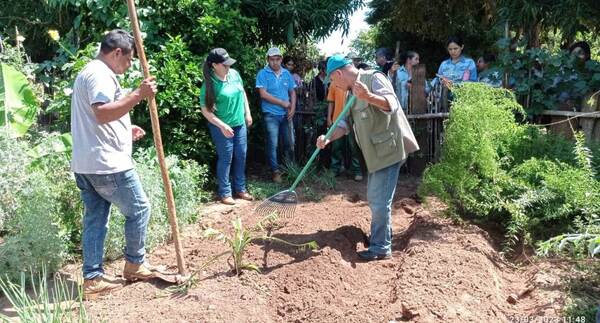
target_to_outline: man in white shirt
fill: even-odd
[[[88,299],[121,287],[123,285],[104,274],[103,266],[104,244],[107,231],[110,208],[113,203],[125,215],[125,242],[124,255],[126,260],[123,276],[129,281],[153,278],[153,273],[144,266],[146,230],[150,214],[150,204],[135,170],[132,158],[132,142],[141,138],[146,133],[141,128],[131,125],[129,112],[143,100],[154,96],[156,92],[156,85],[153,77],[144,80],[139,88],[124,96],[115,74],[123,74],[131,65],[135,49],[134,38],[124,30],[114,30],[107,33],[101,44],[100,52],[95,60],[88,63],[78,75],[74,84],[71,107],[71,129],[73,140],[71,168],[74,173],[84,206],[82,243],[83,255],[84,297]]]

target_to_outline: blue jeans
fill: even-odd
[[[398,180],[399,170],[404,161],[402,161],[385,168],[368,174],[367,197],[372,214],[371,227],[371,233],[369,247],[369,251],[379,254],[391,254],[392,231],[391,220],[391,206],[396,186]]]
[[[232,127],[235,135],[231,138],[226,138],[218,127],[209,123],[210,134],[217,151],[218,160],[217,161],[217,170],[216,174],[218,187],[218,194],[219,198],[232,197],[232,185],[234,193],[246,192],[245,166],[247,151],[247,130],[244,124],[236,127]],[[232,183],[230,183],[230,172],[232,179]]]
[[[280,136],[283,140],[283,146],[284,158],[291,161],[290,141],[287,115],[276,115],[269,113],[264,113],[264,120],[266,129],[267,145],[266,150],[268,162],[272,172],[280,170],[277,158],[277,149]]]
[[[125,217],[125,242],[124,255],[127,261],[138,264],[144,262],[145,250],[145,239],[150,213],[150,203],[141,185],[140,179],[135,170],[131,170],[110,174],[83,174],[75,173],[76,184],[79,188],[84,207],[82,245],[83,249],[83,275],[85,279],[92,279],[104,274],[103,266],[104,244],[107,231],[111,204],[116,205]]]

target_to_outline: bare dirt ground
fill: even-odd
[[[159,282],[141,282],[131,284],[98,300],[85,302],[86,309],[94,321],[126,322],[441,322],[543,322],[558,318],[565,299],[559,278],[567,270],[556,264],[538,262],[519,267],[502,259],[496,244],[487,232],[473,225],[457,224],[440,216],[446,207],[433,199],[424,206],[415,199],[417,179],[402,179],[399,184],[393,207],[393,259],[366,263],[359,261],[355,252],[365,247],[370,226],[370,213],[366,199],[366,184],[345,180],[339,181],[335,192],[330,192],[319,203],[307,202],[298,204],[295,218],[273,234],[277,237],[298,243],[314,240],[321,246],[317,252],[301,251],[274,243],[255,244],[249,247],[246,258],[260,267],[261,273],[247,271],[236,277],[224,258],[199,272],[200,281],[186,296],[166,293],[167,284]],[[258,219],[253,213],[256,203],[242,202],[233,207],[217,204],[205,205],[200,223],[184,230],[183,242],[187,264],[191,272],[200,267],[209,257],[227,250],[224,244],[202,238],[203,229],[209,227],[232,232],[230,220],[241,216],[243,223],[255,223]],[[172,245],[165,245],[147,256],[151,264],[167,264],[175,272],[176,261]],[[118,260],[108,265],[108,273],[120,274],[123,262]],[[77,266],[70,266],[67,271],[78,272]]]

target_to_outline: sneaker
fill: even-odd
[[[391,254],[380,254],[373,252],[369,250],[365,250],[357,253],[358,257],[362,260],[367,261],[380,260],[389,259],[391,258]]]
[[[236,194],[236,197],[247,201],[251,201],[253,200],[253,196],[246,192],[240,192]]]
[[[156,277],[156,275],[151,271],[143,264],[136,264],[126,261],[124,267],[123,276],[127,281],[148,280]]]
[[[86,300],[91,300],[95,299],[100,296],[116,290],[123,288],[123,282],[114,278],[103,275],[104,276],[99,276],[92,279],[85,279],[83,285],[83,298]]]
[[[354,181],[355,181],[359,182],[363,180],[363,176],[360,174],[358,174],[354,176]]]
[[[225,197],[221,199],[221,203],[228,205],[235,205],[235,203],[234,199],[230,196],[226,197]]]
[[[279,171],[275,171],[273,174],[273,182],[278,183],[282,183],[282,179],[281,174]]]

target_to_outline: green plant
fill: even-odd
[[[573,232],[584,232],[584,228],[594,222],[600,212],[600,183],[595,177],[591,153],[585,146],[582,135],[576,135],[576,141],[560,140],[534,126],[516,123],[514,111],[523,113],[511,93],[505,90],[491,88],[482,84],[466,84],[453,90],[456,95],[446,129],[441,161],[426,170],[420,191],[422,195],[433,193],[447,201],[450,206],[465,216],[484,221],[495,221],[505,228],[505,247],[511,249],[518,243],[534,244],[538,241],[545,240],[557,235]],[[558,143],[563,147],[552,147]]]
[[[581,106],[582,99],[592,91],[600,89],[600,63],[592,60],[583,63],[576,57],[565,51],[552,52],[544,48],[535,48],[527,49],[520,47],[515,51],[507,50],[511,44],[508,39],[502,39],[496,43],[500,47],[499,64],[501,69],[510,74],[516,96],[530,115],[536,114],[544,110],[555,110],[562,104],[569,104],[573,106]]]
[[[41,263],[45,263],[48,270],[52,272],[79,253],[82,229],[81,222],[83,208],[75,181],[69,167],[69,156],[65,153],[39,148],[57,140],[64,149],[64,136],[35,133],[36,141],[9,138],[0,132],[0,170],[4,174],[0,186],[0,235],[4,241],[0,246],[0,275],[17,279],[18,272],[28,270],[39,271]],[[206,166],[201,166],[193,161],[180,160],[169,155],[167,159],[178,215],[181,226],[194,222],[197,218],[198,204],[209,199],[209,194],[202,189],[208,181],[208,171]],[[147,245],[150,249],[163,242],[169,236],[169,227],[166,216],[167,210],[158,163],[153,149],[142,149],[135,154],[137,169],[152,206],[152,214],[148,230]],[[110,228],[106,243],[106,254],[108,258],[115,258],[121,255],[123,243],[123,218],[114,208],[109,224]],[[33,150],[31,146],[39,147]]]
[[[174,195],[178,221],[181,229],[184,225],[196,222],[198,214],[198,207],[201,202],[207,201],[210,195],[203,189],[208,181],[208,170],[205,164],[201,166],[193,161],[183,160],[171,155],[166,158],[168,168]],[[136,170],[140,177],[142,185],[151,205],[151,212],[146,239],[146,248],[150,250],[162,243],[169,237],[170,231],[167,214],[167,205],[160,170],[156,156],[156,151],[152,148],[138,150],[134,157],[136,164]],[[124,237],[123,233],[124,217],[117,208],[112,208],[106,243],[106,258],[115,259],[121,256],[124,244]]]
[[[237,218],[231,222],[234,230],[231,236],[212,228],[206,229],[203,234],[204,237],[222,241],[228,246],[228,250],[212,258],[211,262],[223,256],[229,255],[233,260],[232,268],[238,276],[244,270],[260,271],[257,265],[252,263],[248,263],[244,261],[244,255],[249,245],[256,241],[272,241],[292,246],[301,250],[309,249],[312,250],[319,249],[315,241],[299,244],[292,243],[264,233],[268,228],[273,226],[277,221],[277,214],[273,213],[262,220],[253,228],[249,230],[243,229],[241,218]]]
[[[270,241],[285,244],[297,248],[302,251],[307,249],[314,250],[320,248],[315,241],[310,241],[306,243],[296,244],[284,240],[270,235],[271,230],[278,226],[278,217],[275,212],[261,219],[252,229],[244,229],[242,223],[241,218],[237,218],[231,221],[234,231],[232,235],[228,235],[221,231],[211,228],[207,228],[203,233],[203,237],[224,242],[229,249],[211,257],[206,261],[181,284],[168,289],[170,293],[185,294],[192,288],[198,285],[200,281],[199,276],[204,269],[225,255],[233,259],[232,269],[238,276],[241,275],[243,270],[248,270],[260,272],[259,268],[256,264],[245,262],[244,256],[248,246],[257,241]]]
[[[157,82],[159,89],[156,99],[159,115],[161,119],[161,132],[169,135],[169,144],[164,147],[167,154],[172,154],[187,159],[193,159],[203,164],[210,164],[215,157],[213,145],[209,134],[205,119],[201,113],[199,101],[200,84],[202,79],[202,58],[194,54],[190,51],[187,43],[179,36],[171,37],[161,46],[161,50],[151,54],[150,63],[156,68]],[[147,129],[151,129],[149,109],[135,109],[131,117],[135,123]],[[150,146],[152,137],[148,137],[141,145]]]
[[[18,193],[26,186],[28,182],[27,177],[23,176],[31,158],[26,153],[28,146],[22,141],[13,139],[8,137],[5,132],[0,131],[0,172],[2,175],[2,180],[0,180],[0,236],[5,229],[5,225],[6,221],[13,217],[16,210],[19,206],[19,197]]]
[[[323,188],[328,189],[334,189],[336,184],[335,173],[328,169],[318,169],[316,163],[313,163],[308,169],[301,181],[304,186],[311,186],[315,184]],[[298,177],[305,165],[301,165],[295,162],[291,162],[287,161],[289,162],[285,162],[282,168],[284,172],[286,181],[291,184]]]
[[[19,272],[30,270],[37,273],[44,264],[49,271],[54,272],[69,258],[68,247],[69,236],[63,225],[62,219],[60,200],[60,191],[55,190],[56,185],[50,176],[37,171],[27,173],[27,181],[18,195],[18,204],[13,215],[6,224],[6,235],[4,235],[4,242],[0,247],[0,275],[16,280]]]
[[[19,284],[15,283],[8,279],[0,278],[0,289],[15,310],[21,322],[44,322],[48,323],[77,322],[81,323],[89,321],[82,298],[83,293],[80,286],[75,290],[76,285],[72,285],[59,275],[55,275],[49,286],[45,267],[37,276],[32,271],[28,280],[26,278],[24,272],[21,272]],[[26,280],[31,282],[32,294],[28,293]],[[9,318],[0,314],[0,320],[4,320],[9,321]]]
[[[38,71],[39,79],[49,90],[48,94],[51,99],[44,113],[47,116],[50,129],[59,132],[65,132],[70,131],[71,97],[76,76],[95,56],[98,49],[98,43],[90,43],[84,48],[75,52],[75,54],[69,54],[64,61],[49,61],[39,64]]]
[[[273,181],[267,181],[249,180],[247,184],[248,190],[253,197],[258,200],[262,200],[272,196],[281,191],[285,189],[284,185],[272,182]]]
[[[1,130],[4,131],[12,137],[22,137],[36,120],[39,107],[36,97],[26,76],[8,64],[0,63],[0,126],[4,128]]]

